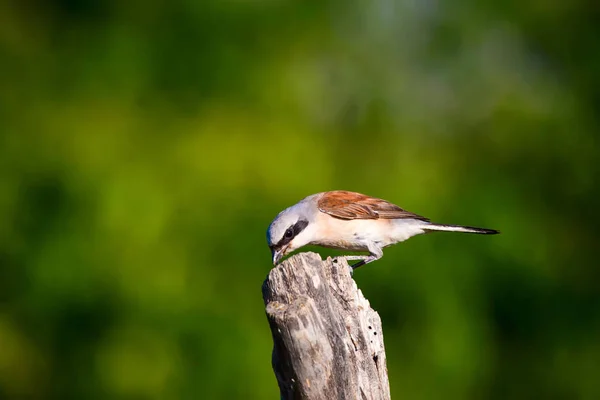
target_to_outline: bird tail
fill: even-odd
[[[457,225],[436,224],[432,223],[422,227],[426,232],[435,231],[460,232],[464,233],[481,234],[496,234],[501,233],[497,230],[473,227]]]

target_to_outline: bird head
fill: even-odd
[[[267,241],[272,253],[273,264],[277,265],[281,258],[293,251],[309,243],[312,239],[310,226],[312,221],[309,203],[301,202],[286,209],[277,215],[270,225],[267,231]]]

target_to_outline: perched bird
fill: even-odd
[[[333,249],[368,252],[370,255],[357,255],[345,256],[346,260],[359,260],[352,269],[379,259],[383,256],[383,248],[404,241],[413,236],[433,231],[444,231],[483,234],[498,234],[497,230],[463,226],[432,223],[429,219],[407,211],[388,201],[353,192],[337,190],[311,195],[279,213],[269,226],[267,233],[267,241],[272,253],[272,261],[275,266],[282,257],[297,249],[309,244]]]

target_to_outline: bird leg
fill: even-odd
[[[383,256],[383,252],[381,248],[375,244],[372,243],[368,245],[369,255],[363,255],[345,256],[344,258],[348,261],[353,261],[358,260],[359,262],[354,264],[350,266],[351,270],[351,274],[356,269],[371,262],[375,261],[379,259]]]
[[[360,261],[352,265],[351,266],[352,270],[354,270],[362,266],[374,261],[378,259],[380,257],[370,256],[364,256]]]

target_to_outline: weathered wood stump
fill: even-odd
[[[263,285],[263,296],[274,343],[272,362],[283,400],[300,399],[322,400],[347,399],[389,399],[390,395],[382,330],[380,317],[371,307],[350,275],[348,264],[343,258],[322,260],[319,255],[309,252],[295,255],[272,269]]]

